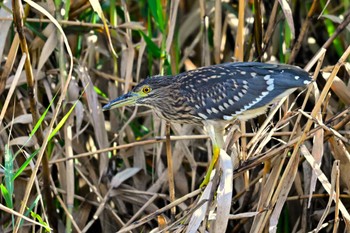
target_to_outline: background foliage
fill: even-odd
[[[311,89],[295,99],[300,90],[293,95],[262,131],[258,132],[267,116],[262,116],[250,121],[240,131],[237,123],[227,129],[228,155],[240,155],[240,162],[235,169],[230,216],[220,216],[218,212],[216,218],[230,218],[226,232],[304,232],[322,228],[323,232],[344,231],[350,220],[348,216],[350,179],[349,128],[350,83],[349,79],[350,1],[305,0],[245,1],[203,1],[155,0],[125,1],[35,1],[0,1],[0,107],[0,190],[0,232],[39,232],[52,230],[56,232],[114,232],[118,231],[149,232],[155,228],[181,232],[196,232],[187,228],[188,221],[196,206],[196,201],[200,194],[198,187],[202,180],[211,155],[210,145],[203,129],[198,126],[172,124],[172,146],[177,202],[176,216],[171,216],[168,193],[166,155],[164,141],[165,123],[146,108],[128,108],[101,112],[102,105],[131,89],[138,82],[148,76],[159,74],[169,75],[207,65],[233,61],[257,61],[296,64],[311,72],[317,80]],[[202,226],[212,232],[216,221],[204,221]],[[178,220],[172,225],[170,218]]]

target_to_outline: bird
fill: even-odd
[[[296,66],[281,64],[275,64],[256,62],[229,62],[220,64],[203,67],[178,74],[164,76],[158,75],[146,78],[127,93],[107,103],[102,110],[106,110],[131,105],[150,107],[161,118],[173,123],[201,125],[205,127],[212,142],[213,157],[201,186],[208,184],[211,173],[219,157],[220,150],[224,145],[223,137],[225,127],[236,120],[246,121],[266,112],[270,105],[287,96],[298,88],[304,88],[313,81],[309,73]]]

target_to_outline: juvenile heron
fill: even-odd
[[[133,105],[146,106],[152,108],[158,116],[170,122],[192,124],[204,125],[207,130],[213,145],[213,157],[203,184],[209,183],[210,174],[219,156],[220,148],[223,148],[223,134],[225,126],[236,119],[243,120],[253,118],[266,112],[269,105],[278,100],[288,95],[298,88],[307,86],[312,80],[308,73],[298,67],[287,65],[281,65],[252,62],[238,62],[236,63],[228,63],[204,67],[186,72],[173,76],[159,76],[149,77],[136,86],[129,92],[111,101],[102,108],[105,110],[125,106]]]

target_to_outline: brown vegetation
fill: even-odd
[[[350,0],[332,1],[327,7],[326,0],[295,1],[277,0],[273,1],[249,0],[206,1],[152,0],[128,1],[46,1],[38,2],[13,0],[0,2],[0,181],[1,185],[0,214],[0,232],[37,232],[51,229],[55,232],[167,232],[196,232],[198,227],[200,232],[278,232],[350,232],[349,198],[350,182],[350,78],[349,54],[350,50]],[[227,127],[226,153],[231,156],[234,165],[233,190],[229,190],[229,198],[221,201],[214,181],[212,190],[204,191],[198,188],[204,176],[211,154],[211,147],[206,134],[200,126],[171,124],[172,165],[175,181],[175,202],[169,195],[165,136],[166,124],[147,108],[125,108],[104,112],[100,109],[107,101],[125,93],[146,76],[161,74],[172,74],[206,65],[228,62],[232,60],[273,62],[295,64],[310,72],[316,81],[306,91],[298,90],[265,115],[244,123],[236,123]],[[210,202],[208,211],[191,219],[195,210]],[[219,205],[230,205],[230,215],[215,211]],[[223,220],[228,220],[228,224],[218,225]]]

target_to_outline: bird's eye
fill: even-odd
[[[148,94],[151,90],[152,89],[148,86],[144,86],[142,89],[142,92],[146,94]]]

